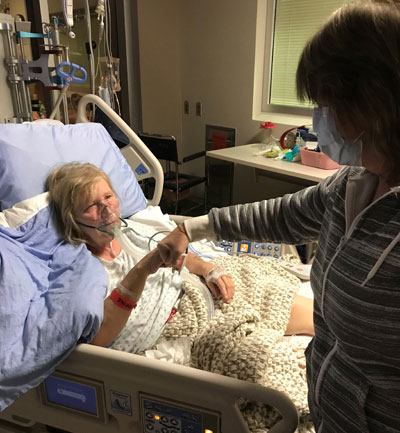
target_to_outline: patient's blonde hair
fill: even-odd
[[[47,188],[59,218],[59,226],[62,233],[67,241],[76,245],[83,242],[87,242],[81,229],[77,223],[74,216],[75,212],[83,202],[90,200],[95,184],[100,180],[105,180],[115,194],[115,192],[107,175],[99,168],[89,163],[72,162],[61,166],[52,171],[47,180]]]

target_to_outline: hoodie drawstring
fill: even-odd
[[[366,279],[363,281],[362,286],[364,286],[375,274],[391,251],[398,242],[399,242],[400,238],[400,231],[383,252],[373,267],[368,274]]]

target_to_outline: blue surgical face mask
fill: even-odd
[[[361,154],[362,156],[362,142],[360,138],[362,134],[356,139],[347,139],[343,138],[337,129],[335,121],[331,113],[327,107],[315,108],[313,114],[313,130],[318,134],[318,145],[321,151],[334,161],[341,165],[347,165],[358,166],[362,165]]]

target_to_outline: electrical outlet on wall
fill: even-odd
[[[201,102],[197,102],[196,105],[196,116],[202,116],[202,104]]]
[[[184,114],[190,114],[189,102],[190,101],[186,100],[184,102]]]

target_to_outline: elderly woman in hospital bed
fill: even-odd
[[[113,291],[121,281],[138,295],[141,289],[136,278],[127,283],[124,279],[142,258],[151,271],[159,265],[156,255],[147,256],[163,236],[153,234],[161,230],[172,231],[176,226],[157,206],[157,198],[146,200],[136,179],[149,164],[149,158],[137,144],[135,148],[141,157],[138,161],[128,158],[130,167],[102,125],[92,123],[66,126],[26,124],[0,124],[0,250],[1,270],[0,337],[2,374],[0,380],[0,412],[21,396],[21,415],[25,415],[23,394],[45,380],[54,370],[74,350],[76,344],[94,341],[103,321],[108,277],[103,265],[105,261],[90,252],[86,238],[78,245],[72,245],[59,229],[62,219],[58,217],[45,189],[45,180],[56,165],[73,161],[90,162],[106,172],[119,198],[119,208],[128,225],[122,222],[118,244],[127,238],[134,247],[133,259],[113,283],[110,278],[109,291]],[[184,268],[180,274],[172,275],[171,269],[160,269],[148,277],[136,309],[126,312],[111,302],[116,311],[111,320],[123,322],[129,316],[127,324],[113,341],[112,348],[136,352],[147,346],[145,339],[141,341],[130,331],[130,321],[144,336],[155,330],[155,321],[138,316],[141,304],[150,302],[149,296],[159,292],[147,288],[151,278],[180,283],[167,285],[163,296],[182,294],[177,311],[165,325],[171,311],[171,304],[158,324],[161,333],[155,332],[156,345],[162,341],[172,345],[184,339],[191,341],[190,365],[196,368],[243,380],[285,392],[295,405],[303,425],[308,422],[307,389],[302,361],[305,337],[283,335],[308,331],[298,318],[311,318],[311,310],[307,313],[294,295],[299,288],[299,280],[279,266],[276,261],[245,256],[232,258],[216,250],[211,242],[201,241],[189,245],[189,251],[215,257],[210,263],[220,267],[235,280],[235,294],[229,305],[223,298],[213,300],[209,290]],[[243,401],[240,408],[251,431],[272,427],[277,421],[277,413],[266,406]],[[162,301],[154,304],[156,317],[163,306]],[[130,295],[120,288],[116,295],[124,298]],[[82,239],[84,225],[76,225]],[[123,249],[114,260],[116,264],[124,254]],[[81,220],[83,224],[96,226],[94,222]],[[112,237],[104,232],[109,246]],[[89,234],[99,230],[86,227]],[[137,269],[129,275],[134,277]]]
[[[60,228],[66,240],[73,244],[85,243],[94,256],[98,258],[108,274],[108,290],[104,305],[104,317],[100,329],[91,342],[96,345],[106,346],[110,345],[114,348],[135,353],[139,353],[153,346],[158,340],[166,325],[179,308],[179,303],[184,292],[182,288],[182,275],[171,268],[164,268],[157,249],[150,251],[151,241],[155,238],[154,233],[149,236],[143,226],[136,221],[121,219],[118,199],[108,177],[103,171],[89,163],[69,163],[56,168],[48,178],[49,193],[58,214]],[[228,304],[232,301],[234,293],[234,284],[231,276],[217,265],[206,261],[189,252],[184,264],[189,272],[204,278],[213,295]],[[286,297],[289,303],[294,299],[290,314],[287,318],[286,334],[313,334],[311,301],[293,293]]]

